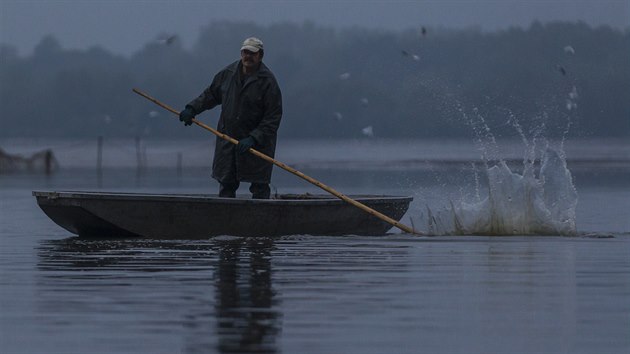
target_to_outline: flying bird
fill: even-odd
[[[345,72],[347,73],[344,73],[340,75],[339,74],[339,78],[342,80],[346,80],[349,79],[349,78],[351,74],[349,72]]]
[[[567,76],[565,75],[567,74],[565,68],[559,65],[556,66],[557,68],[563,76]]]
[[[170,45],[176,41],[177,39],[177,35],[170,35],[170,36],[159,38],[158,41],[164,43],[162,44]]]
[[[364,128],[363,127],[362,132],[365,136],[372,137],[374,136],[373,129],[373,127],[372,126],[368,126]]]
[[[341,121],[343,119],[343,115],[339,112],[334,112],[335,119],[338,121]]]
[[[367,106],[369,102],[367,98],[363,97],[365,98],[361,98],[361,100],[360,100],[362,105],[365,106]]]
[[[404,57],[409,57],[410,55],[412,59],[419,62],[420,58],[417,54],[411,54],[408,52],[404,50],[401,51],[401,52]]]
[[[568,45],[564,47],[564,52],[566,53],[575,54],[575,51],[573,47],[569,45]]]
[[[573,100],[577,99],[578,98],[578,94],[577,89],[574,85],[572,88],[572,90],[569,94],[569,98]]]

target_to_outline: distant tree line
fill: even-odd
[[[0,136],[81,137],[101,135],[116,137],[142,136],[160,138],[200,137],[209,134],[200,129],[186,128],[169,113],[133,93],[130,89],[137,87],[179,110],[209,84],[216,72],[239,57],[240,44],[244,38],[254,35],[262,39],[266,47],[264,61],[275,72],[282,89],[285,112],[280,132],[280,138],[359,138],[372,131],[375,137],[402,138],[425,137],[469,137],[473,131],[487,126],[498,136],[514,136],[516,123],[528,134],[541,129],[548,135],[569,134],[573,136],[630,136],[630,30],[620,31],[605,27],[593,28],[583,23],[534,23],[527,29],[515,28],[489,33],[478,30],[412,29],[398,32],[357,28],[340,30],[309,24],[284,23],[265,26],[249,23],[214,22],[206,25],[191,50],[184,48],[175,36],[165,41],[152,40],[130,57],[115,55],[98,47],[82,50],[66,50],[52,35],[43,38],[30,56],[20,57],[13,46],[0,46]],[[216,124],[219,108],[198,117],[212,126]]]

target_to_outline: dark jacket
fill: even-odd
[[[257,142],[253,148],[269,156],[274,158],[277,136],[277,132],[282,116],[282,101],[281,92],[273,73],[261,62],[259,70],[250,76],[241,84],[240,76],[241,64],[239,59],[217,73],[209,87],[198,97],[188,104],[197,114],[222,104],[222,110],[217,126],[217,130],[238,140],[251,136]],[[250,153],[239,154],[236,150],[236,145],[217,137],[213,165],[212,177],[222,182],[240,181],[262,183],[269,183],[271,178],[272,164]]]

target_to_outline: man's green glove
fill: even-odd
[[[184,110],[180,112],[179,116],[179,120],[183,122],[184,122],[185,126],[189,126],[193,123],[192,120],[195,116],[195,112],[193,108],[190,106],[186,106]]]
[[[238,152],[242,154],[246,152],[255,145],[255,141],[253,137],[249,136],[239,141],[237,148],[238,148]]]

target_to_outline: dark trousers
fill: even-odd
[[[252,199],[270,199],[270,189],[269,184],[265,183],[251,183],[249,190],[252,194]],[[240,182],[221,182],[220,184],[219,197],[230,198],[234,198],[236,195],[236,190],[240,187]]]

